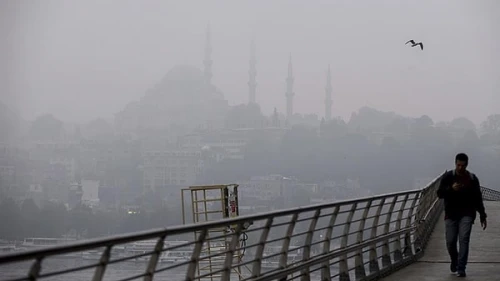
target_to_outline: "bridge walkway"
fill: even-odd
[[[469,260],[466,271],[468,276],[462,280],[487,281],[500,280],[500,202],[496,201],[485,201],[485,206],[488,216],[488,224],[487,229],[483,231],[477,218],[472,230],[469,257]],[[414,281],[438,281],[455,280],[459,277],[449,271],[449,258],[445,244],[445,234],[444,215],[442,215],[429,241],[423,257],[412,264],[400,270],[393,273],[382,280],[387,281],[397,281],[401,280]]]
[[[86,240],[45,248],[0,254],[0,280],[11,281],[60,280],[117,280],[220,281],[263,281],[286,280],[314,281],[318,280],[333,281],[414,280],[422,281],[451,280],[458,277],[451,275],[444,237],[443,203],[436,195],[441,175],[424,188],[343,201],[325,203],[232,218],[151,230],[140,232]],[[489,225],[487,231],[482,231],[478,222],[473,229],[467,280],[500,280],[500,192],[482,186],[482,192],[489,218]],[[202,206],[208,212],[210,206]]]

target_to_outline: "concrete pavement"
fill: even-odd
[[[469,255],[469,260],[466,271],[468,277],[464,278],[460,278],[450,272],[449,267],[450,266],[449,257],[445,246],[444,217],[441,218],[436,227],[427,246],[424,256],[417,262],[390,275],[382,280],[387,281],[398,281],[402,280],[413,281],[436,281],[457,280],[480,281],[500,281],[500,202],[496,201],[491,202],[485,201],[485,206],[488,217],[487,221],[488,225],[487,229],[483,231],[480,225],[478,216],[472,230]]]

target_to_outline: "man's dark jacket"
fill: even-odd
[[[444,174],[437,192],[437,196],[442,199],[444,199],[445,211],[445,219],[459,219],[464,216],[471,216],[475,221],[476,215],[476,210],[480,215],[480,220],[483,221],[487,216],[485,212],[479,180],[473,173],[466,171],[466,175],[460,176],[456,174],[454,170],[453,171],[449,171]],[[453,183],[459,181],[466,184],[465,186],[455,191],[452,187]],[[464,177],[466,177],[467,181],[464,181]]]

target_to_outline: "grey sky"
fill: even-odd
[[[333,114],[348,118],[352,112],[365,105],[413,116],[428,114],[437,121],[463,115],[478,123],[489,113],[500,112],[499,69],[499,39],[493,36],[499,33],[499,21],[495,18],[500,12],[500,5],[496,0],[473,1],[458,0],[394,1],[285,1],[263,0],[241,1],[61,1],[0,1],[1,61],[8,62],[0,64],[0,99],[15,104],[26,118],[31,119],[40,114],[49,112],[70,122],[79,122],[98,117],[110,117],[130,102],[139,98],[174,66],[180,64],[191,64],[202,68],[205,25],[210,21],[212,33],[214,83],[223,91],[231,105],[247,102],[249,43],[254,35],[257,49],[257,99],[266,114],[276,106],[282,113],[285,108],[285,83],[288,55],[292,54],[295,79],[295,111],[300,113],[313,112],[324,116],[324,101],[325,71],[331,63],[333,87]],[[409,38],[424,42],[424,52],[403,45]]]

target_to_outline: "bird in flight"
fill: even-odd
[[[411,46],[411,47],[420,46],[421,50],[423,50],[423,43],[421,42],[417,43],[416,44],[414,40],[409,40],[409,41],[405,43],[405,45],[409,43],[413,44]]]

